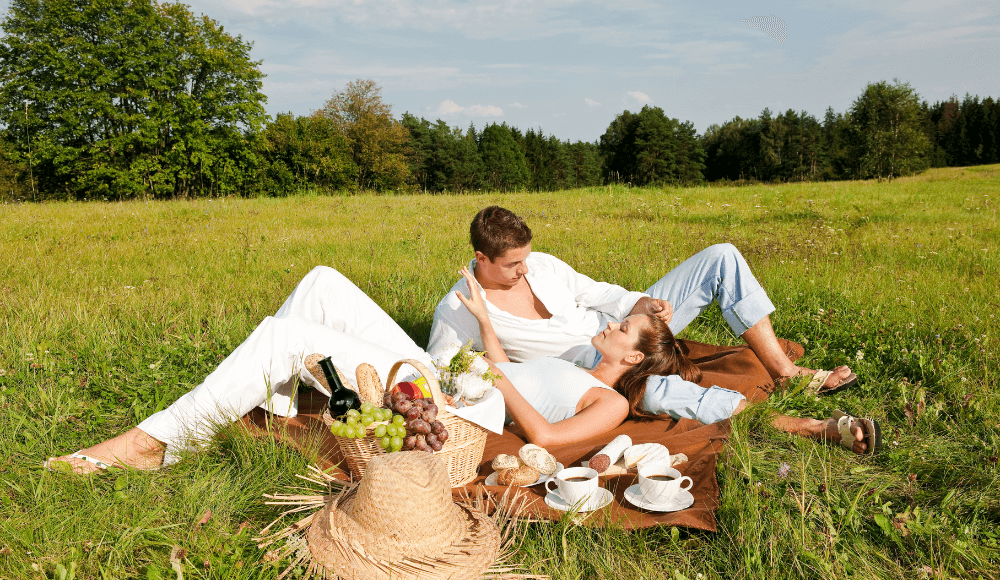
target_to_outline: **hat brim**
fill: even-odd
[[[486,513],[454,503],[454,517],[460,524],[460,532],[445,545],[429,546],[396,546],[397,549],[382,549],[373,554],[363,546],[392,544],[391,530],[385,530],[386,534],[377,538],[372,536],[373,532],[358,525],[349,515],[352,503],[356,500],[358,487],[354,486],[329,502],[316,514],[306,536],[313,563],[345,579],[371,579],[400,580],[440,578],[458,580],[479,579],[498,558],[502,541],[500,529]]]

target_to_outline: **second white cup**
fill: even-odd
[[[658,464],[645,465],[638,472],[639,491],[643,500],[654,504],[663,503],[674,499],[681,490],[689,490],[694,483],[689,476],[682,476],[679,471],[665,464]]]
[[[545,482],[546,490],[559,496],[567,506],[573,506],[584,503],[597,490],[599,481],[597,471],[587,467],[570,467],[556,473],[554,478]],[[549,483],[555,483],[555,489],[549,487]]]

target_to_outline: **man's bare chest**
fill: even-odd
[[[486,299],[499,309],[512,315],[531,320],[540,320],[552,318],[551,314],[532,291],[529,284],[522,280],[521,284],[514,288],[506,290],[486,290]]]

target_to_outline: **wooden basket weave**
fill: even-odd
[[[385,391],[391,390],[397,374],[403,364],[408,364],[414,368],[425,378],[433,396],[434,403],[439,409],[437,420],[443,423],[449,434],[449,438],[435,454],[447,465],[451,487],[463,486],[476,478],[483,455],[487,436],[486,429],[445,410],[445,401],[438,381],[425,365],[414,359],[403,359],[395,363],[391,368],[387,377]],[[379,438],[374,435],[374,428],[383,423],[374,423],[366,428],[367,434],[362,438],[347,438],[333,435],[340,447],[353,478],[358,479],[364,476],[366,465],[373,456],[386,453],[379,444]],[[324,423],[329,427],[333,421],[328,409],[323,412]],[[381,402],[381,395],[377,400]]]

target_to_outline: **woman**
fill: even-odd
[[[194,447],[210,438],[219,428],[261,405],[275,414],[293,417],[296,413],[295,386],[299,378],[329,395],[324,386],[302,368],[303,356],[317,352],[329,355],[354,383],[353,371],[362,361],[373,365],[381,376],[386,376],[391,365],[399,359],[414,358],[433,368],[429,355],[419,348],[391,318],[344,276],[330,268],[317,267],[304,278],[275,315],[264,320],[247,339],[198,386],[171,405],[121,435],[79,451],[46,461],[46,465],[66,464],[77,473],[90,472],[114,466],[153,470],[177,460],[181,450]],[[616,373],[638,331],[627,320],[620,336],[593,338],[608,360],[592,371],[594,379],[586,387],[577,380],[582,377],[570,372],[570,384],[562,385],[562,397],[548,396],[536,399],[537,410],[504,377],[500,388],[507,399],[507,410],[528,440],[543,446],[579,440],[613,429],[627,417],[627,400],[609,387],[608,377]],[[499,365],[525,392],[552,379],[545,367],[508,363]],[[497,362],[507,360],[497,348],[494,334],[492,355]],[[568,362],[569,369],[591,377]]]
[[[738,414],[746,408],[746,399],[738,393],[715,387],[707,389],[694,384],[701,379],[701,372],[682,352],[667,324],[660,318],[649,314],[628,316],[621,324],[612,323],[590,341],[599,352],[597,365],[588,372],[560,359],[542,358],[522,363],[510,363],[499,342],[474,278],[466,267],[460,271],[467,281],[470,291],[469,299],[457,291],[457,296],[479,323],[482,342],[489,359],[496,364],[494,372],[521,375],[530,369],[537,379],[560,373],[569,380],[575,371],[578,379],[536,384],[536,390],[572,388],[573,384],[591,386],[582,395],[575,416],[556,423],[542,416],[526,398],[538,401],[539,393],[522,391],[531,382],[518,379],[511,383],[507,376],[496,384],[503,394],[507,408],[523,438],[536,442],[540,440],[556,444],[581,440],[613,429],[622,419],[620,401],[606,394],[607,385],[625,397],[629,418],[652,419],[664,415],[664,409],[676,409],[682,406],[676,399],[697,399],[702,401],[701,414],[718,420]],[[859,419],[836,411],[831,419],[798,418],[777,414],[771,421],[775,427],[786,432],[837,443],[857,454],[873,454],[880,438],[878,425],[870,419]],[[664,375],[674,380],[671,389],[647,391],[647,379]],[[704,410],[706,392],[711,395],[713,409]],[[580,377],[581,373],[602,383],[597,385]],[[610,409],[608,417],[600,417],[604,408]],[[663,401],[662,397],[675,397],[673,401]],[[593,405],[599,400],[603,406]]]

